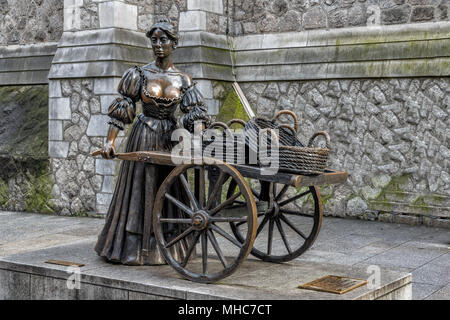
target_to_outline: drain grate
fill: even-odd
[[[328,275],[305,284],[299,286],[299,288],[304,289],[326,292],[338,294],[343,294],[348,292],[352,290],[367,284],[366,280],[344,277],[340,276]]]

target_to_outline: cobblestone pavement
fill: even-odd
[[[446,229],[366,221],[335,218],[324,218],[322,228],[317,240],[311,249],[301,256],[298,260],[352,266],[378,265],[401,271],[411,272],[413,281],[413,299],[450,299],[450,231]],[[62,245],[95,240],[104,223],[102,219],[66,217],[14,212],[0,212],[0,257]]]

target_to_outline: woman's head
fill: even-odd
[[[161,18],[149,29],[146,35],[151,41],[152,47],[156,57],[164,57],[171,54],[173,50],[177,47],[178,41],[178,36],[176,32],[175,28],[168,18]]]

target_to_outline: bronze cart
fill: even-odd
[[[160,165],[170,165],[175,167],[157,191],[153,213],[153,229],[158,245],[168,264],[187,279],[197,282],[208,283],[215,282],[232,274],[250,253],[262,260],[270,262],[285,262],[297,258],[313,244],[320,230],[323,214],[321,197],[317,185],[343,183],[347,178],[347,172],[325,171],[322,175],[309,176],[280,172],[274,175],[263,175],[261,168],[247,165],[231,165],[215,159],[206,158],[202,159],[175,157],[163,152],[144,152],[118,153],[117,158],[130,161],[142,161]],[[171,203],[179,208],[185,216],[181,218],[167,218],[163,216],[162,209],[165,202]],[[171,186],[178,178],[181,182],[189,200],[176,199],[169,192]],[[170,247],[182,240],[187,243],[185,255],[181,257],[174,257]],[[168,225],[177,227],[177,232],[166,233]],[[199,242],[201,251],[199,255],[194,254]]]

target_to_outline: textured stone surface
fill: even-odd
[[[42,0],[38,1],[20,0],[2,0],[0,3],[0,37],[0,45],[11,44],[26,44],[53,41],[58,41],[61,36],[63,29],[63,1],[59,0]]]
[[[392,1],[376,0],[361,0],[357,1],[351,0],[278,0],[274,1],[262,0],[236,0],[233,17],[233,31],[236,35],[293,31],[301,31],[311,29],[340,28],[345,27],[412,23],[417,22],[448,20],[448,1],[444,0],[427,1],[405,0]]]
[[[299,137],[305,144],[314,132],[324,130],[331,134],[331,148],[328,167],[349,172],[347,183],[329,188],[322,187],[325,213],[333,215],[348,215],[370,220],[377,219],[412,224],[445,225],[449,218],[450,197],[449,178],[450,161],[448,157],[449,119],[450,106],[449,102],[450,82],[448,78],[421,79],[405,79],[365,80],[340,80],[266,83],[245,83],[241,85],[247,98],[258,115],[271,118],[282,108],[293,110],[301,120]],[[219,82],[214,82],[214,91],[220,101],[219,93],[227,88]],[[422,217],[437,216],[433,219],[422,219]],[[405,215],[391,215],[398,211]],[[421,217],[408,216],[409,213]]]
[[[102,191],[103,174],[114,175],[114,163],[108,164],[109,171],[102,170],[103,166],[98,166],[96,171],[96,160],[90,155],[93,151],[102,147],[107,128],[107,116],[102,114],[101,101],[102,96],[95,93],[96,91],[102,93],[107,90],[107,84],[114,85],[114,81],[96,81],[92,79],[69,80],[55,81],[55,86],[59,85],[64,101],[68,101],[71,114],[70,118],[62,122],[62,141],[50,141],[50,145],[63,146],[67,149],[57,149],[60,153],[58,158],[55,153],[50,162],[52,177],[55,184],[52,194],[55,211],[63,215],[76,215],[91,214],[96,212],[97,193]],[[114,91],[113,87],[108,91]]]

